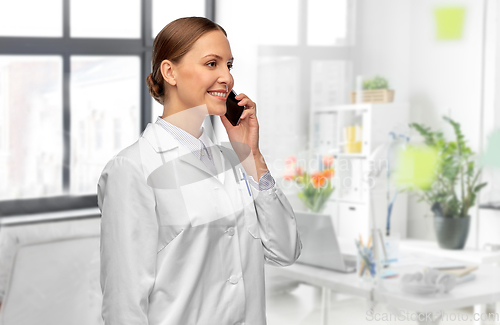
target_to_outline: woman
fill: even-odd
[[[151,95],[164,106],[163,116],[148,126],[138,141],[122,151],[107,164],[98,182],[98,202],[102,213],[101,232],[101,285],[103,293],[103,317],[107,325],[145,324],[154,325],[204,324],[209,325],[241,324],[254,325],[265,324],[264,263],[279,266],[291,265],[298,258],[301,248],[292,208],[270,174],[258,146],[258,124],[255,104],[244,94],[238,94],[239,105],[246,106],[238,126],[232,126],[224,115],[226,111],[225,101],[234,84],[230,71],[233,60],[228,40],[222,27],[205,18],[189,17],[170,22],[156,37],[153,47],[153,69],[147,80]],[[219,115],[235,151],[212,143],[201,124],[207,115]]]

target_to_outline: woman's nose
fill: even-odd
[[[219,82],[223,84],[227,84],[229,86],[232,84],[233,78],[229,70],[230,69],[225,68],[225,69],[223,68],[219,77]]]

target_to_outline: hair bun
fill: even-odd
[[[150,95],[159,103],[163,105],[164,104],[164,100],[163,95],[164,97],[164,92],[163,85],[156,81],[153,77],[152,73],[151,73],[147,76],[146,80]]]

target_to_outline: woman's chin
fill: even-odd
[[[226,108],[225,106],[222,108],[209,108],[208,113],[209,111],[209,115],[214,115],[221,116],[226,114]]]

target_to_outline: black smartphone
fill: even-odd
[[[238,100],[234,97],[237,95],[234,90],[231,90],[226,101],[226,113],[225,115],[232,125],[235,126],[237,125],[244,110],[244,106],[239,106],[238,104]]]

